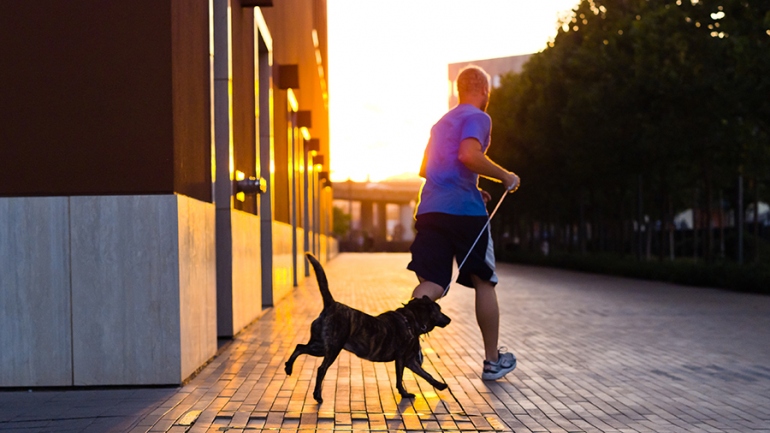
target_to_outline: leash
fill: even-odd
[[[462,261],[458,266],[458,276],[460,270],[463,266],[467,260],[472,251],[475,247],[481,237],[490,225],[491,220],[494,216],[507,195],[510,193],[511,188],[507,188],[499,200],[497,204],[492,212],[489,216],[484,226],[481,230],[470,248]],[[451,285],[451,280],[444,290],[440,299],[444,297],[447,293]]]
[[[475,247],[481,237],[490,225],[492,219],[498,210],[505,198],[511,190],[511,188],[507,188],[499,200],[497,204],[488,218],[484,226],[479,233],[476,238],[469,250],[458,267],[458,276],[460,270],[467,260],[472,251]],[[446,295],[451,285],[451,279],[450,282],[444,290],[440,298],[435,301],[438,302]],[[424,334],[420,336],[420,340],[423,341],[429,337],[429,334]],[[419,352],[420,358],[420,364],[422,364],[422,351]]]
[[[458,267],[458,275],[459,277],[459,272],[465,263],[481,237],[488,228],[492,219],[498,210],[505,198],[513,188],[507,188],[500,198],[497,204],[488,218],[484,226],[481,230],[467,253]],[[438,300],[435,301],[438,302],[446,295],[451,285],[451,280]],[[420,340],[424,342],[429,336],[429,334],[424,334],[420,336]],[[423,358],[422,351],[419,352],[420,360],[421,365]]]

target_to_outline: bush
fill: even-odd
[[[499,257],[500,261],[514,263],[553,267],[588,272],[675,283],[685,285],[720,288],[743,292],[770,294],[770,265],[762,263],[740,265],[732,262],[722,262],[708,263],[686,259],[680,259],[673,261],[638,261],[634,258],[624,258],[607,254],[588,254],[584,255],[566,254],[555,254],[547,256],[540,254],[521,252],[504,252]]]

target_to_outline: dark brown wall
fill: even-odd
[[[290,215],[290,195],[289,170],[290,172],[288,141],[288,119],[287,112],[289,108],[286,99],[286,91],[274,89],[274,157],[275,165],[274,184],[275,194],[273,206],[274,210],[273,214],[275,220],[287,223],[291,222]]]
[[[210,202],[212,198],[212,163],[211,159],[212,141],[211,118],[211,87],[209,41],[209,12],[207,0],[172,0],[172,55],[174,135],[174,192]]]
[[[240,8],[236,0],[232,8],[232,63],[233,73],[232,77],[233,93],[233,155],[235,169],[241,171],[247,176],[256,176],[257,160],[256,151],[257,147],[255,77],[255,49],[254,8]],[[244,202],[235,201],[235,208],[256,214],[257,210],[256,195],[247,195]]]
[[[186,87],[185,80],[172,81],[172,1],[138,0],[129,3],[95,0],[60,1],[56,0],[5,2],[0,7],[0,84],[0,174],[0,196],[54,195],[184,193],[210,201],[210,188],[199,187],[200,179],[210,175],[210,133],[205,122],[207,138],[204,149],[192,150],[199,132],[186,127],[184,122],[174,121],[174,114],[184,114],[185,110],[174,111],[174,106],[192,99],[182,91],[175,99],[174,92]],[[192,98],[206,108],[196,121],[209,117],[207,84],[205,93]],[[190,165],[207,165],[203,175],[186,176],[176,170],[195,171]],[[204,28],[206,68],[195,72],[208,74],[208,35]],[[190,62],[185,58],[175,60],[177,67]],[[209,155],[204,162],[201,157],[188,157],[194,153]],[[206,12],[208,3],[198,1]],[[190,46],[199,45],[201,41],[191,41]]]

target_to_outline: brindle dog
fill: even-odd
[[[435,379],[421,367],[419,335],[430,332],[435,326],[444,327],[450,323],[450,318],[441,312],[440,306],[426,296],[421,299],[412,299],[401,308],[387,312],[375,317],[335,301],[330,293],[325,273],[321,265],[312,254],[306,253],[307,258],[314,268],[323,301],[323,310],[311,325],[311,337],[307,344],[298,344],[285,365],[286,375],[291,375],[294,362],[299,355],[306,354],[324,358],[318,370],[313,396],[317,402],[322,403],[322,382],[328,369],[338,356],[342,349],[348,350],[361,358],[375,362],[386,362],[395,361],[396,371],[396,386],[401,396],[411,399],[414,395],[404,389],[402,378],[405,366],[440,390],[446,389],[447,385]]]

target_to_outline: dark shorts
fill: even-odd
[[[482,279],[496,284],[494,255],[489,228],[479,237],[487,221],[487,216],[463,216],[438,213],[417,214],[416,223],[416,236],[410,248],[412,259],[407,268],[413,271],[420,277],[446,288],[451,282],[453,270],[453,259],[460,265],[478,236],[478,241],[461,269],[456,282],[467,287],[473,287],[470,275],[476,275]]]

